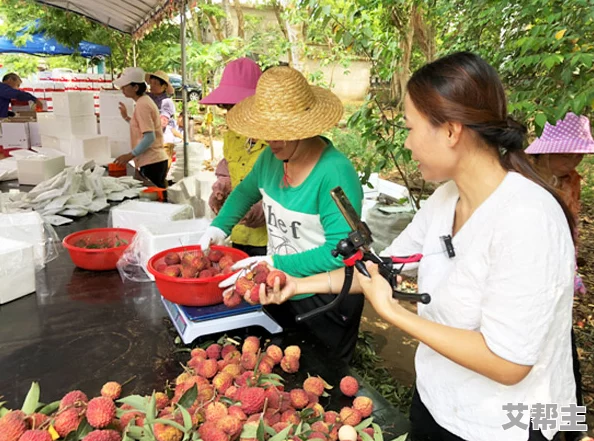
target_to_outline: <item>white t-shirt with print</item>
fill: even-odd
[[[418,290],[432,295],[429,305],[419,304],[419,316],[452,327],[481,332],[491,352],[514,363],[534,366],[526,378],[516,385],[505,386],[453,362],[421,343],[416,354],[417,388],[422,400],[438,424],[463,439],[475,441],[527,441],[529,431],[515,427],[504,430],[501,426],[511,421],[502,407],[507,403],[531,405],[536,403],[565,405],[575,402],[575,384],[572,372],[570,337],[572,322],[573,283],[575,265],[573,245],[569,229],[561,207],[547,191],[517,173],[510,172],[496,190],[474,213],[452,239],[456,256],[448,259],[441,236],[452,234],[455,209],[459,194],[454,182],[445,183],[430,197],[411,223],[382,255],[400,256],[422,253],[424,257],[418,268]],[[558,430],[559,420],[556,429],[543,430],[543,434],[550,440]],[[523,414],[522,422],[529,424],[529,411]]]

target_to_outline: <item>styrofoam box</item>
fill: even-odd
[[[34,211],[29,212],[24,212],[5,214],[0,212],[0,237],[30,243],[33,247],[35,261],[42,264],[45,260],[45,244],[44,221],[40,214]]]
[[[27,158],[17,159],[18,180],[20,185],[36,185],[46,180],[51,178],[64,170],[65,166],[65,158],[63,155],[55,156],[36,155]]]
[[[147,267],[148,262],[151,257],[160,252],[168,249],[183,246],[196,245],[210,224],[210,221],[205,219],[193,219],[189,220],[182,220],[171,222],[165,222],[141,225],[137,231],[141,238],[139,242],[139,250],[140,262],[150,278],[154,281],[154,276],[148,272]]]
[[[27,122],[11,122],[9,123],[5,122],[1,124],[2,135],[0,144],[5,148],[21,148],[28,149],[30,145],[29,127]]]
[[[121,116],[115,117],[105,117],[101,114],[100,121],[100,134],[107,136],[111,139],[118,140],[130,140],[130,128],[129,123],[124,120]]]
[[[115,228],[127,228],[137,230],[140,225],[155,223],[156,218],[165,221],[175,221],[189,219],[193,219],[193,212],[190,206],[158,202],[138,201],[130,201],[111,208],[111,226]]]
[[[110,163],[111,153],[108,137],[97,135],[95,136],[77,136],[67,139],[60,139],[60,150],[66,155],[74,159],[83,159],[88,160],[92,159],[99,163]]]
[[[35,282],[35,270],[33,246],[29,243],[4,238],[0,238],[0,305],[32,293],[36,291]]]
[[[61,138],[65,138],[73,136],[86,136],[97,135],[97,128],[96,117],[93,112],[93,115],[77,116],[63,116],[55,115],[55,123],[59,131],[57,135],[53,135]]]
[[[99,92],[100,117],[118,118],[122,120],[119,108],[119,103],[123,103],[126,107],[128,115],[131,116],[134,109],[134,100],[131,99],[124,96],[121,91],[103,90]]]
[[[57,126],[54,113],[48,112],[42,112],[37,114],[37,120],[39,132],[40,136],[49,136],[56,137],[60,132],[60,128]]]
[[[37,147],[42,146],[41,141],[41,139],[39,131],[39,123],[37,122],[29,122],[29,129],[30,143],[31,147]]]
[[[45,148],[49,148],[56,149],[60,150],[60,141],[58,137],[52,136],[40,135],[41,145],[41,147]]]
[[[67,92],[54,94],[53,101],[54,113],[59,116],[79,116],[94,115],[94,108],[93,93],[84,91],[65,91]]]
[[[116,158],[121,155],[131,152],[132,148],[131,147],[131,143],[129,139],[124,141],[122,140],[116,140],[110,139],[109,142],[111,154],[112,158]]]

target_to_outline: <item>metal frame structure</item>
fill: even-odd
[[[182,80],[182,106],[184,117],[183,141],[184,147],[184,158],[188,158],[188,142],[187,135],[189,131],[188,123],[187,104],[186,49],[185,31],[186,27],[186,10],[187,0],[36,0],[37,2],[81,15],[123,33],[135,35],[144,27],[148,25],[172,6],[179,5],[180,16],[181,20],[180,27],[181,60]],[[188,161],[184,160],[184,176],[188,176]]]

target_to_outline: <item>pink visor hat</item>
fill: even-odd
[[[529,145],[529,147],[524,152],[528,154],[587,154],[594,153],[594,141],[591,132],[590,122],[586,116],[578,116],[570,111],[563,120],[559,120],[554,126],[546,122],[542,135]]]
[[[240,58],[227,64],[223,72],[219,86],[216,88],[207,96],[200,101],[201,104],[237,104],[245,98],[254,95],[258,81],[262,73],[260,67],[252,60],[248,58]]]

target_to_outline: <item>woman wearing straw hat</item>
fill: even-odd
[[[224,135],[223,146],[224,159],[217,165],[216,172],[217,180],[213,185],[208,205],[217,215],[233,188],[237,186],[250,172],[259,156],[266,147],[266,142],[244,136],[229,129]],[[210,94],[200,101],[201,104],[215,105],[228,110],[247,97],[251,96],[255,93],[258,80],[262,73],[259,65],[249,58],[240,58],[230,62],[225,66],[219,86],[213,90]],[[260,255],[266,255],[267,232],[262,204],[261,200],[252,206],[246,215],[231,231],[230,239],[234,247],[240,249],[251,256]]]
[[[146,94],[147,87],[145,81],[144,69],[133,67],[125,69],[123,73],[114,83],[126,97],[131,98],[135,101],[135,107],[131,118],[126,114],[125,118],[130,124],[131,145],[135,147],[130,153],[121,155],[113,161],[123,166],[133,159],[136,166],[144,176],[148,178],[152,183],[161,188],[166,188],[166,178],[168,162],[168,158],[163,146],[163,133],[160,120],[159,112],[156,105]],[[120,109],[123,118],[125,113],[125,105],[120,102]]]
[[[159,70],[153,73],[146,73],[145,80],[149,85],[149,91],[148,95],[156,104],[162,117],[167,120],[165,126],[175,127],[175,105],[171,97],[174,93],[174,89],[170,82],[168,75],[163,70]]]
[[[338,123],[343,113],[342,102],[331,92],[322,88],[311,86],[300,72],[289,67],[275,67],[264,72],[258,82],[255,95],[245,99],[228,112],[227,123],[232,130],[250,138],[265,139],[270,147],[261,154],[253,169],[233,191],[201,240],[201,245],[206,248],[210,243],[221,244],[233,227],[256,201],[262,200],[268,231],[268,257],[251,257],[238,263],[236,267],[243,267],[261,260],[293,276],[302,277],[332,270],[343,266],[342,261],[331,254],[338,241],[346,237],[351,230],[330,196],[330,191],[337,186],[341,186],[360,214],[363,196],[357,173],[349,160],[332,145],[331,141],[319,135]],[[354,352],[364,300],[362,296],[351,296],[340,307],[308,322],[306,326],[333,351],[336,356],[348,362]],[[272,307],[268,311],[285,327],[294,326],[296,315],[315,309],[330,302],[331,296],[304,294],[283,305]],[[234,280],[227,279],[221,286],[226,287],[234,284]]]

